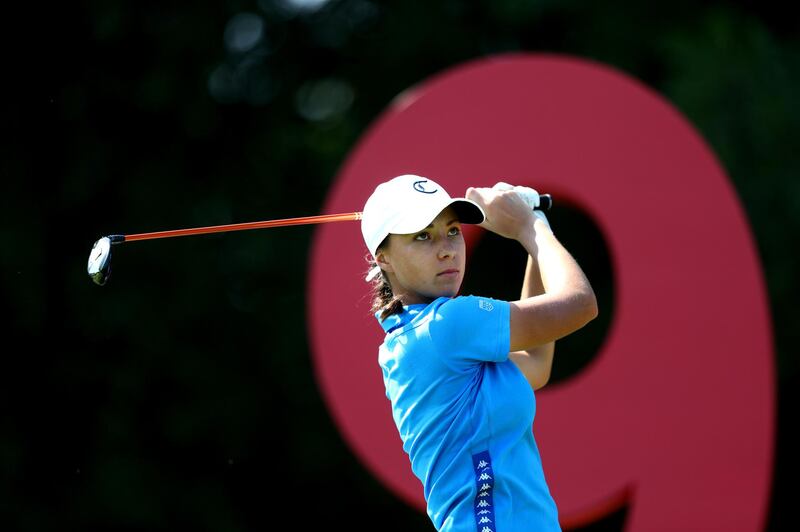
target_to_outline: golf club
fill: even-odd
[[[89,256],[87,270],[89,277],[99,286],[105,285],[111,274],[111,252],[112,246],[125,242],[214,233],[287,226],[361,220],[362,212],[352,212],[339,214],[323,215],[222,225],[126,235],[116,234],[102,237],[95,242]],[[552,197],[548,194],[541,194],[539,210],[549,210],[552,205]]]

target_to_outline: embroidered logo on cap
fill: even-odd
[[[416,191],[427,194],[433,194],[439,191],[437,189],[430,191],[425,189],[424,186],[425,183],[428,183],[428,180],[421,180],[413,183],[413,187]]]

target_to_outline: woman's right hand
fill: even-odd
[[[522,242],[531,238],[534,234],[534,227],[535,215],[525,200],[514,190],[502,190],[501,187],[492,188],[478,187],[480,188],[469,187],[466,192],[465,197],[481,206],[486,214],[486,219],[480,226],[501,236]]]

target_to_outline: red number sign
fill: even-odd
[[[741,205],[721,166],[696,130],[669,103],[631,78],[598,64],[561,56],[511,55],[469,63],[434,78],[399,97],[358,143],[331,189],[323,212],[359,211],[377,183],[399,174],[414,173],[434,178],[456,196],[468,186],[490,186],[500,180],[533,187],[576,205],[591,217],[607,238],[615,276],[615,315],[601,352],[578,376],[539,391],[535,428],[547,477],[565,527],[587,523],[624,502],[629,505],[626,530],[758,530],[765,524],[773,459],[775,395],[770,322],[766,293],[754,241]],[[363,280],[367,252],[357,224],[327,224],[317,229],[311,255],[308,300],[310,335],[319,384],[334,419],[356,455],[388,487],[411,504],[424,509],[421,486],[411,472],[385,398],[376,352],[383,333],[370,312],[369,286]],[[480,230],[467,231],[468,245],[474,244]]]

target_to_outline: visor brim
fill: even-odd
[[[411,234],[422,230],[429,226],[438,215],[446,208],[452,207],[458,217],[459,222],[469,224],[481,224],[485,219],[485,215],[481,207],[474,202],[463,198],[455,198],[449,200],[441,205],[434,206],[429,208],[424,211],[418,211],[411,213],[402,219],[390,229],[389,234]]]

